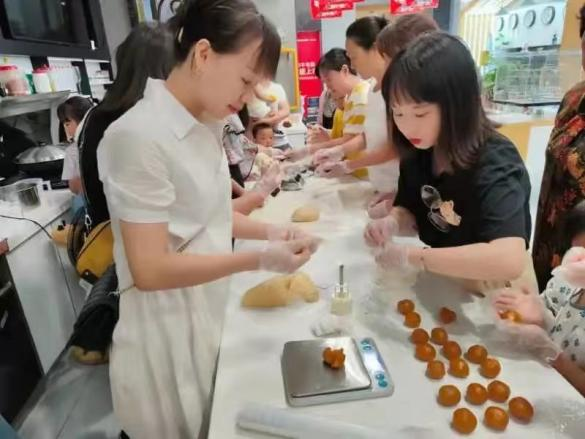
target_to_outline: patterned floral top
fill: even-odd
[[[564,97],[557,114],[546,152],[546,160],[540,193],[532,255],[540,291],[544,290],[554,268],[560,264],[562,255],[568,248],[569,244],[563,234],[563,222],[567,213],[577,204],[585,198],[585,81],[573,87]]]

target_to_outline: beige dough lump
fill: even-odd
[[[268,308],[285,306],[300,298],[306,302],[316,302],[319,298],[319,291],[309,276],[304,273],[299,272],[291,275],[279,275],[265,281],[247,291],[242,299],[242,306],[252,308]]]
[[[318,208],[311,206],[304,206],[295,210],[292,215],[292,222],[313,222],[319,220],[320,212]]]

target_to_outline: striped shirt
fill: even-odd
[[[344,134],[360,134],[364,132],[364,128],[366,117],[366,113],[368,97],[368,93],[370,88],[370,83],[367,81],[362,81],[356,85],[347,99],[344,106]]]

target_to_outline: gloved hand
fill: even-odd
[[[335,162],[333,161],[322,163],[316,170],[316,173],[321,177],[328,178],[332,178],[341,177],[345,175],[350,174],[352,171],[349,166],[349,161],[339,161]]]
[[[522,319],[523,324],[539,325],[541,328],[544,324],[544,316],[546,311],[543,303],[538,294],[518,289],[504,289],[495,294],[492,300],[492,306],[498,314],[508,310],[513,310],[519,313]]]
[[[576,288],[585,288],[585,248],[579,247],[572,247],[564,257],[561,265],[553,270],[552,274],[560,278]]]
[[[268,242],[259,255],[259,269],[269,271],[283,273],[291,273],[297,270],[309,260],[311,256],[311,244],[310,240],[302,239],[304,240],[284,241],[276,241]]]
[[[273,163],[254,186],[251,190],[252,192],[256,192],[260,194],[266,199],[273,191],[279,187],[282,181],[282,175],[280,169],[279,163]]]
[[[555,361],[562,351],[560,347],[556,345],[550,337],[549,333],[539,326],[532,324],[517,324],[501,320],[495,325],[505,336],[506,341],[511,343],[518,348],[530,352],[543,362],[549,364]]]
[[[315,236],[308,233],[297,227],[288,225],[278,226],[280,225],[268,225],[267,232],[267,239],[270,241],[288,241],[305,240],[309,242],[309,248],[312,254],[316,252],[322,240]]]
[[[317,143],[324,142],[330,140],[330,136],[328,130],[320,125],[316,124],[309,128],[307,135],[307,143]]]
[[[295,161],[299,161],[311,155],[312,152],[308,146],[303,147],[299,148],[294,148],[290,149],[284,153],[286,159],[287,159],[294,162]]]
[[[399,232],[399,225],[396,219],[391,215],[384,218],[371,221],[366,227],[364,234],[364,238],[367,245],[371,247],[381,247],[395,235]]]
[[[277,148],[271,147],[272,148],[267,148],[265,151],[269,156],[275,160],[284,160],[286,157],[285,153],[281,150]]]
[[[368,205],[367,211],[368,215],[371,219],[377,219],[382,218],[389,215],[391,209],[392,209],[396,193],[392,193],[381,193],[376,196],[372,199]]]
[[[395,243],[391,241],[387,241],[382,248],[376,250],[375,255],[376,264],[385,270],[394,269],[419,268],[413,266],[409,261],[409,254],[410,246]]]
[[[335,146],[337,147],[327,148],[321,149],[316,152],[313,157],[313,164],[320,165],[326,162],[336,162],[342,160],[345,155],[344,149],[340,146]]]

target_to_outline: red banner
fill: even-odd
[[[353,9],[354,0],[310,0],[310,4],[311,14],[313,19],[336,18],[341,17],[344,10],[349,10]]]
[[[320,97],[322,90],[322,85],[320,80],[316,75],[315,70],[321,55],[321,43],[320,32],[316,31],[305,31],[297,33],[297,42],[299,77],[299,83],[300,93],[304,98],[304,114],[306,111],[306,107],[308,102],[308,98],[313,97]]]
[[[390,0],[390,11],[392,15],[404,15],[418,13],[423,11],[426,9],[431,9],[439,7],[439,0]]]

